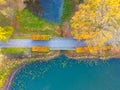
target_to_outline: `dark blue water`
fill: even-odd
[[[17,73],[14,78],[14,79],[10,88],[10,90],[120,90],[120,59],[112,59],[105,62],[106,61],[98,61],[94,62],[86,61],[82,61],[82,62],[66,58],[66,57],[62,55],[48,62],[34,62],[28,65],[27,65],[19,71]]]
[[[40,5],[42,9],[42,13],[41,18],[42,18],[50,22],[55,23],[60,23],[61,21],[62,12],[63,10],[62,11],[63,5],[63,0],[40,0]]]

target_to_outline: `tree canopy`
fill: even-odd
[[[0,4],[2,5],[6,4],[6,1],[4,0],[0,0]]]
[[[26,4],[26,8],[30,10],[34,15],[39,16],[41,15],[41,10],[42,10],[40,6],[40,0],[25,0],[24,3]]]
[[[72,35],[76,38],[79,38],[79,40],[83,40],[82,39],[86,40],[87,44],[91,46],[92,45],[101,46],[106,42],[115,36],[120,30],[120,0],[85,0],[84,3],[81,3],[78,10],[72,18],[71,21],[72,32],[71,30]]]
[[[14,30],[11,26],[8,26],[4,27],[0,27],[0,41],[5,41],[9,39],[10,35],[12,35],[12,34]]]

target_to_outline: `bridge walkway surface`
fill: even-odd
[[[86,45],[85,42],[86,41],[77,41],[76,39],[70,38],[52,38],[48,41],[44,41],[40,40],[41,41],[36,41],[29,39],[12,39],[7,42],[1,42],[0,44],[0,48],[32,48],[34,46],[45,46],[50,48],[50,50],[75,50],[76,47],[81,47]]]

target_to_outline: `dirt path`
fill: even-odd
[[[62,28],[62,36],[65,37],[72,37],[71,32],[70,23],[67,21],[63,23]]]

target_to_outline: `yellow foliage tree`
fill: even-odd
[[[6,1],[4,0],[0,0],[0,4],[2,5],[6,4]]]
[[[0,27],[0,41],[4,41],[8,40],[10,35],[12,35],[13,31],[14,31],[13,27],[9,26],[5,26],[7,27],[2,28],[4,27]]]
[[[102,46],[106,42],[115,36],[118,31],[119,31],[120,25],[120,0],[85,0],[84,3],[80,4],[78,10],[72,18],[71,20],[71,24],[72,30],[71,32],[74,37],[80,40],[85,39],[89,47],[93,45],[98,46]]]

